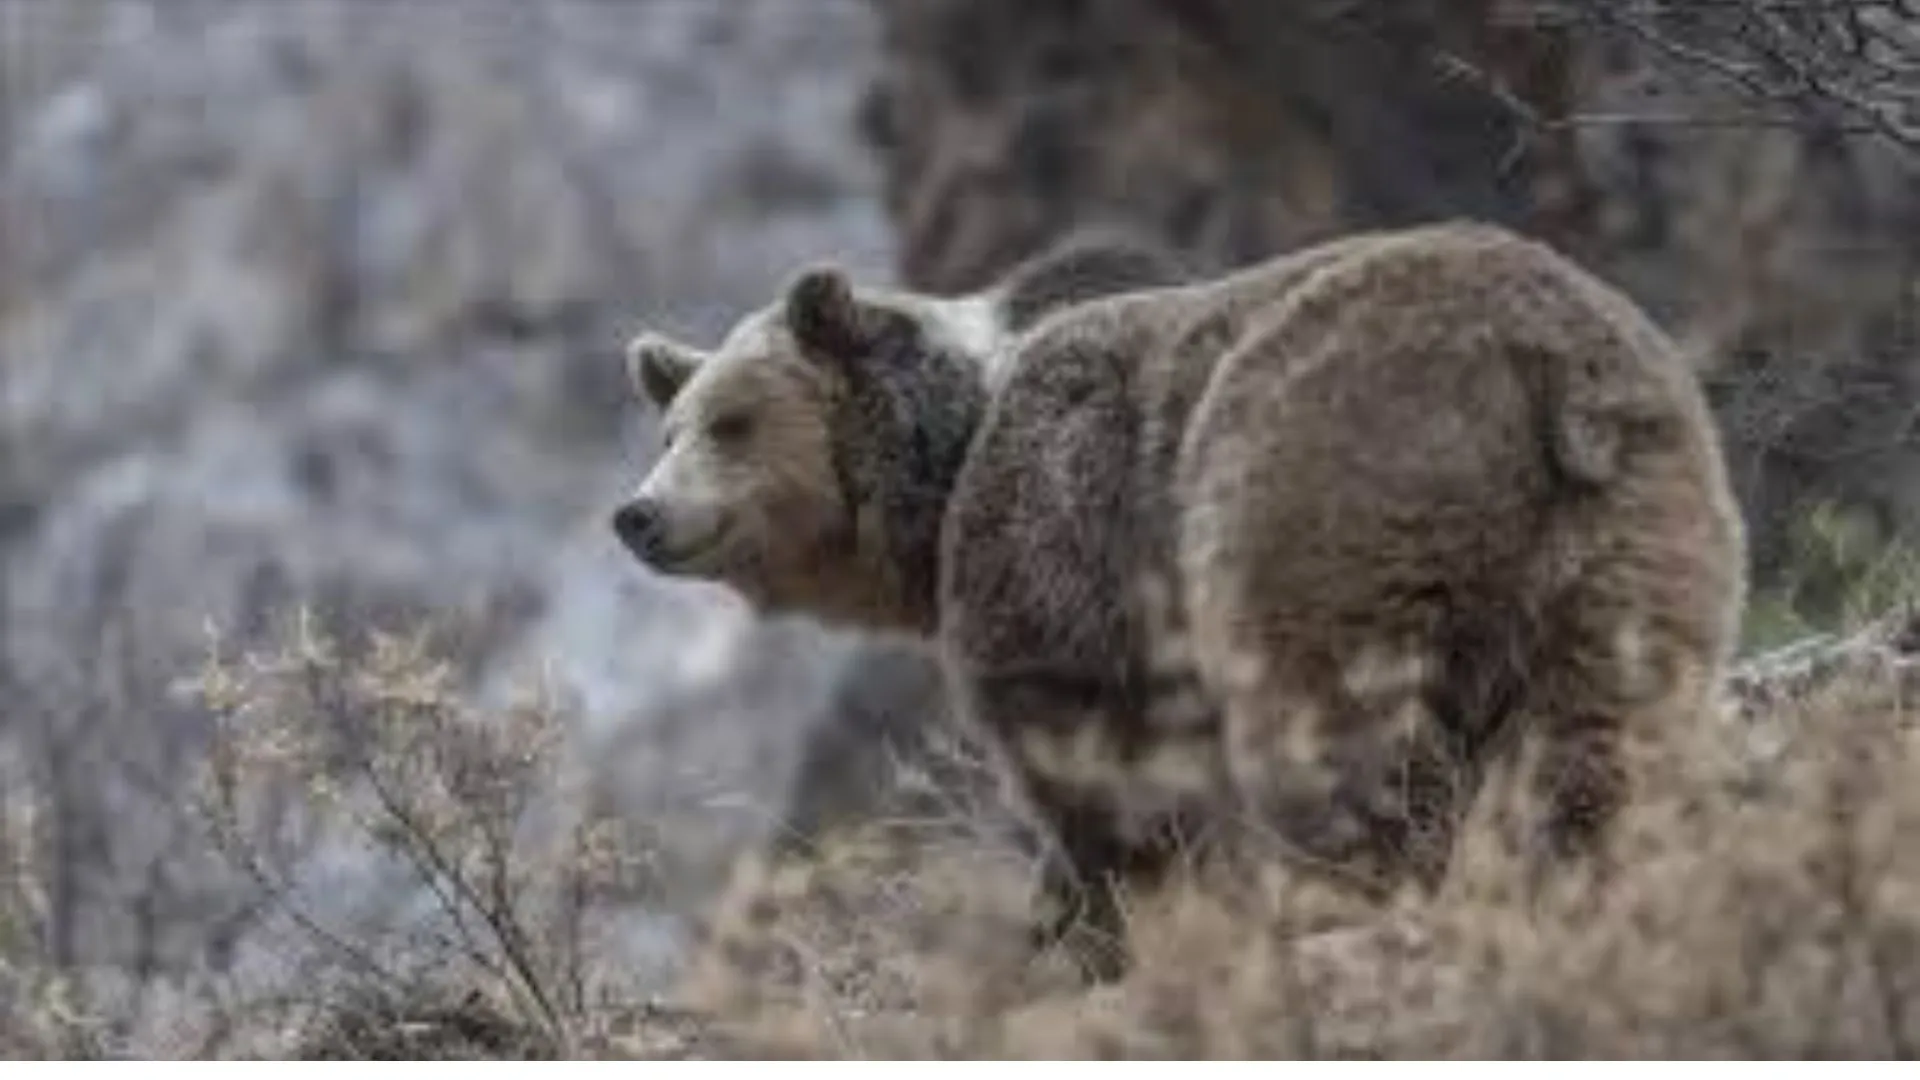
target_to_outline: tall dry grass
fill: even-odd
[[[270,655],[213,656],[192,689],[218,721],[200,802],[213,844],[255,884],[281,932],[292,978],[223,996],[212,1024],[176,1049],[185,1054],[346,1057],[822,1056],[827,1057],[1688,1057],[1911,1056],[1920,1042],[1920,768],[1908,703],[1920,685],[1915,627],[1898,624],[1753,661],[1731,682],[1728,706],[1676,732],[1618,825],[1608,869],[1526,890],[1526,861],[1488,820],[1470,821],[1441,890],[1370,902],[1277,865],[1188,864],[1165,886],[1124,897],[1133,967],[1116,983],[1088,987],[1070,957],[1029,946],[1039,870],[995,808],[972,799],[917,801],[948,812],[855,825],[748,857],[712,908],[671,1001],[651,1000],[626,983],[602,945],[625,909],[600,902],[647,896],[654,839],[607,816],[569,811],[564,707],[538,697],[505,712],[474,709],[421,637],[374,637],[351,649],[302,625]],[[122,1053],[73,981],[35,957],[42,916],[33,877],[37,808],[10,797],[0,840],[0,1051],[14,1057]],[[412,884],[410,919],[382,934],[329,920],[332,880],[311,870],[330,851],[380,863]]]
[[[1128,898],[1132,971],[1119,983],[1089,990],[1054,957],[1030,957],[1014,945],[1031,886],[1031,869],[1009,852],[934,843],[903,829],[874,826],[824,845],[819,857],[744,870],[686,987],[686,996],[755,1046],[801,1055],[1133,1057],[1909,1057],[1920,1043],[1920,812],[1920,761],[1908,712],[1920,676],[1890,644],[1826,666],[1785,664],[1779,684],[1758,674],[1741,684],[1746,699],[1680,733],[1619,824],[1607,873],[1568,875],[1537,894],[1523,888],[1525,862],[1486,820],[1470,823],[1448,879],[1435,896],[1407,895],[1376,906],[1277,868],[1196,867],[1166,887]]]

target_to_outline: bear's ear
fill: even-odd
[[[637,390],[664,411],[700,364],[702,357],[698,352],[657,334],[643,333],[634,339],[627,348],[626,357],[629,378]]]
[[[788,288],[784,308],[784,317],[788,330],[804,351],[833,360],[851,360],[866,351],[870,344],[869,322],[844,272],[834,267],[816,267],[802,272]]]

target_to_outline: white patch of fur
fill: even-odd
[[[1268,678],[1272,664],[1270,658],[1256,649],[1236,642],[1212,651],[1223,658],[1216,667],[1221,686],[1227,693],[1242,697],[1258,697]],[[1204,647],[1197,647],[1196,653],[1204,653]]]
[[[1432,727],[1431,717],[1423,702],[1414,699],[1403,702],[1395,711],[1389,728],[1392,739],[1409,743],[1421,740]]]
[[[1067,731],[1036,729],[1023,730],[1017,738],[1021,758],[1030,770],[1057,782],[1078,787],[1094,787],[1114,781],[1121,773],[1118,753],[1104,732],[1094,725],[1084,724]]]
[[[773,305],[743,319],[729,332],[720,349],[722,355],[758,355],[773,351],[777,344],[773,330],[783,316],[779,305]]]
[[[940,348],[963,354],[979,363],[989,389],[999,387],[1012,355],[1014,335],[1006,324],[1003,297],[991,290],[959,297],[943,298],[877,288],[859,289],[858,297],[916,317],[930,342]],[[783,344],[778,333],[784,313],[778,303],[746,317],[730,331],[716,355],[760,355],[777,351]]]
[[[1160,742],[1150,749],[1136,767],[1144,782],[1163,792],[1191,795],[1203,795],[1217,792],[1222,782],[1217,743],[1211,739],[1168,739]]]
[[[1625,692],[1636,699],[1650,699],[1673,689],[1662,685],[1662,675],[1654,653],[1654,647],[1643,619],[1628,618],[1616,630],[1613,644],[1615,661]]]
[[[1013,337],[1007,326],[1001,297],[992,290],[953,298],[928,297],[905,293],[875,293],[876,298],[917,318],[929,340],[939,347],[961,353],[980,362],[988,387],[998,387],[1012,353],[1008,347]]]
[[[1283,721],[1273,745],[1275,759],[1291,766],[1317,768],[1323,764],[1326,752],[1326,742],[1322,733],[1324,722],[1320,709],[1313,705],[1303,702],[1296,707],[1286,710],[1281,714]]]
[[[1417,691],[1424,686],[1430,676],[1428,660],[1424,655],[1404,653],[1397,655],[1383,647],[1370,645],[1363,649],[1343,673],[1343,680],[1348,693],[1360,700],[1376,699]]]
[[[951,299],[935,299],[928,304],[930,330],[949,345],[967,354],[987,359],[995,356],[1009,336],[999,297],[989,293]]]

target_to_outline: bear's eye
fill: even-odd
[[[743,411],[721,415],[709,423],[707,430],[708,436],[716,442],[727,443],[741,441],[750,434],[752,427],[752,417]]]

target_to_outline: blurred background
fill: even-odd
[[[1753,536],[1755,647],[1834,625],[1906,588],[1907,537],[1920,516],[1920,16],[1910,4],[1817,5],[1827,14],[1753,17],[1762,4],[1117,0],[0,0],[0,797],[23,842],[3,868],[25,899],[0,917],[0,963],[40,963],[101,1014],[115,1044],[168,1053],[185,1045],[191,979],[274,968],[257,886],[210,856],[188,792],[210,736],[206,709],[178,689],[209,653],[269,647],[300,610],[341,639],[426,624],[470,700],[491,708],[539,683],[561,700],[584,792],[633,822],[671,821],[657,887],[621,917],[620,963],[642,990],[667,985],[698,909],[738,851],[836,817],[873,812],[939,711],[930,671],[901,652],[795,621],[756,623],[720,591],[653,578],[620,552],[604,521],[653,454],[651,420],[626,392],[617,353],[642,325],[708,345],[804,262],[833,258],[865,279],[944,293],[973,289],[1079,224],[1121,222],[1215,272],[1353,229],[1469,215],[1547,238],[1628,290],[1679,339],[1709,385]],[[316,846],[310,870],[337,925],[395,925],[408,917],[380,868]]]

